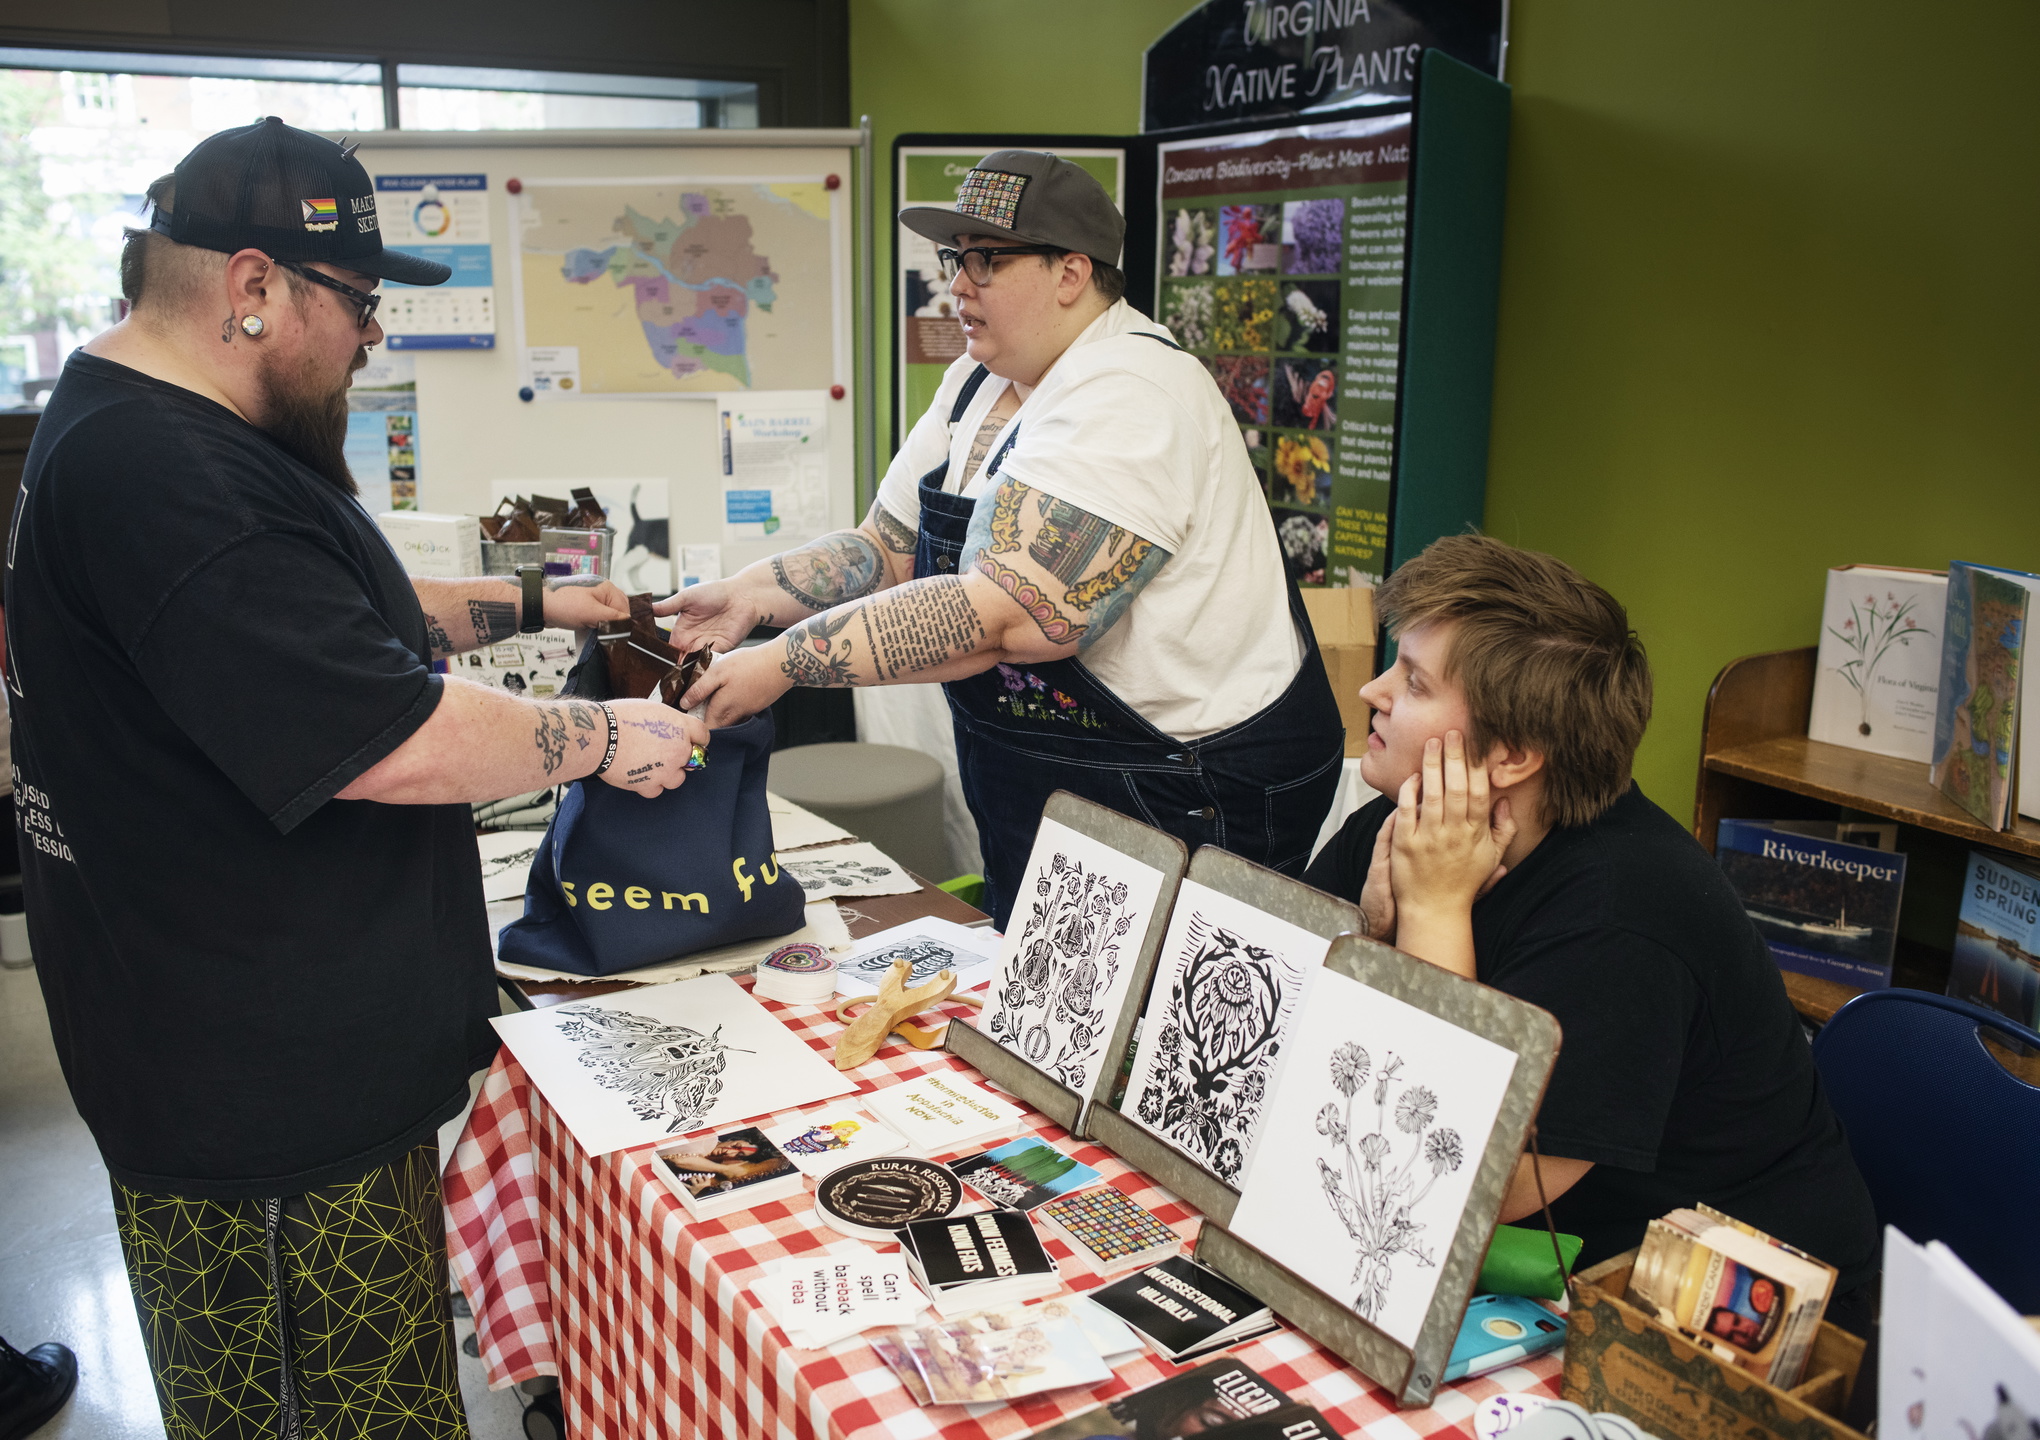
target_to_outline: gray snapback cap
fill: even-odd
[[[964,178],[955,208],[916,206],[901,210],[899,220],[911,230],[942,245],[952,245],[960,235],[980,235],[1082,253],[1103,264],[1119,264],[1126,222],[1101,184],[1080,166],[1046,151],[1006,150],[989,154]]]

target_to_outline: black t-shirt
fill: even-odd
[[[81,352],[71,358],[33,438],[9,544],[5,600],[17,815],[29,927],[55,1042],[73,1097],[116,1179],[141,1190],[217,1198],[286,1195],[353,1179],[423,1141],[466,1100],[466,1076],[493,1054],[494,989],[477,850],[467,805],[391,805],[331,798],[413,734],[439,702],[421,609],[397,559],[363,508],[218,403]]]
[[[1839,1267],[1846,1290],[1875,1270],[1879,1240],[1871,1202],[1822,1090],[1806,1040],[1773,961],[1718,868],[1688,832],[1633,786],[1604,815],[1582,827],[1555,830],[1472,908],[1478,979],[1554,1014],[1563,1029],[1563,1044],[1538,1117],[1538,1142],[1544,1154],[1594,1162],[1594,1168],[1551,1207],[1560,1230],[1583,1237],[1582,1266],[1639,1245],[1649,1219],[1703,1201]],[[1319,888],[1357,900],[1391,797],[1380,797],[1353,816],[1312,865],[1305,879]]]

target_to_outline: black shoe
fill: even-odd
[[[24,1354],[0,1338],[0,1440],[20,1440],[38,1430],[63,1407],[75,1388],[77,1377],[77,1359],[69,1349],[54,1342],[42,1344]]]

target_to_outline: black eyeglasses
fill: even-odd
[[[272,263],[312,282],[337,292],[359,306],[358,327],[365,330],[373,319],[382,297],[377,293],[363,292],[305,264],[272,258]]]
[[[984,285],[991,280],[994,270],[993,262],[996,257],[1026,255],[1061,255],[1068,252],[1058,247],[1039,245],[1006,247],[939,248],[936,253],[945,280],[953,280],[960,270],[976,285]]]

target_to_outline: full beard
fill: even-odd
[[[350,497],[359,495],[359,487],[347,464],[344,453],[348,414],[347,395],[352,373],[367,363],[366,347],[358,349],[347,381],[335,388],[316,375],[309,361],[293,370],[279,363],[266,363],[260,370],[263,418],[261,428],[286,451]]]

